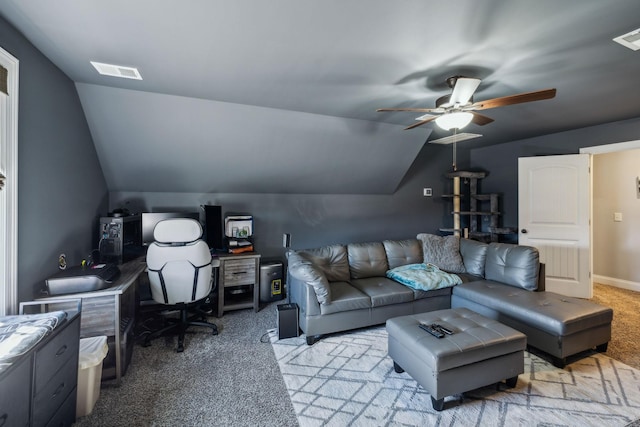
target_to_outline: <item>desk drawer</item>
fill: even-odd
[[[223,282],[225,287],[234,286],[254,284],[256,280],[255,276],[256,274],[256,263],[254,259],[240,259],[236,260],[225,260],[223,267]]]

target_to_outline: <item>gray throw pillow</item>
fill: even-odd
[[[466,271],[460,252],[460,245],[459,238],[455,236],[440,236],[424,233],[417,234],[417,239],[422,242],[424,263],[429,263],[435,265],[442,270],[452,273],[465,273]]]

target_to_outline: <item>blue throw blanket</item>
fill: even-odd
[[[454,274],[448,273],[441,270],[436,266],[432,264],[411,264],[397,267],[386,272],[387,277],[412,288],[425,291],[450,287],[462,283],[460,277]]]

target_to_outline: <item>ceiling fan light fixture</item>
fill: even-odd
[[[459,112],[455,112],[444,114],[435,119],[436,124],[444,130],[461,129],[469,124],[473,118],[473,114],[469,112],[457,111]]]

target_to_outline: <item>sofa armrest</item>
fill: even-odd
[[[538,276],[538,286],[536,290],[537,291],[545,291],[546,283],[546,268],[544,263],[540,263],[539,265]]]
[[[291,278],[310,286],[313,290],[318,303],[325,304],[331,302],[331,294],[328,279],[321,269],[316,266],[308,259],[295,251],[290,251],[287,253],[288,263],[288,273]]]
[[[320,315],[321,313],[320,305],[315,294],[313,287],[305,282],[290,276],[288,286],[290,301],[299,305],[301,315],[309,316]]]

